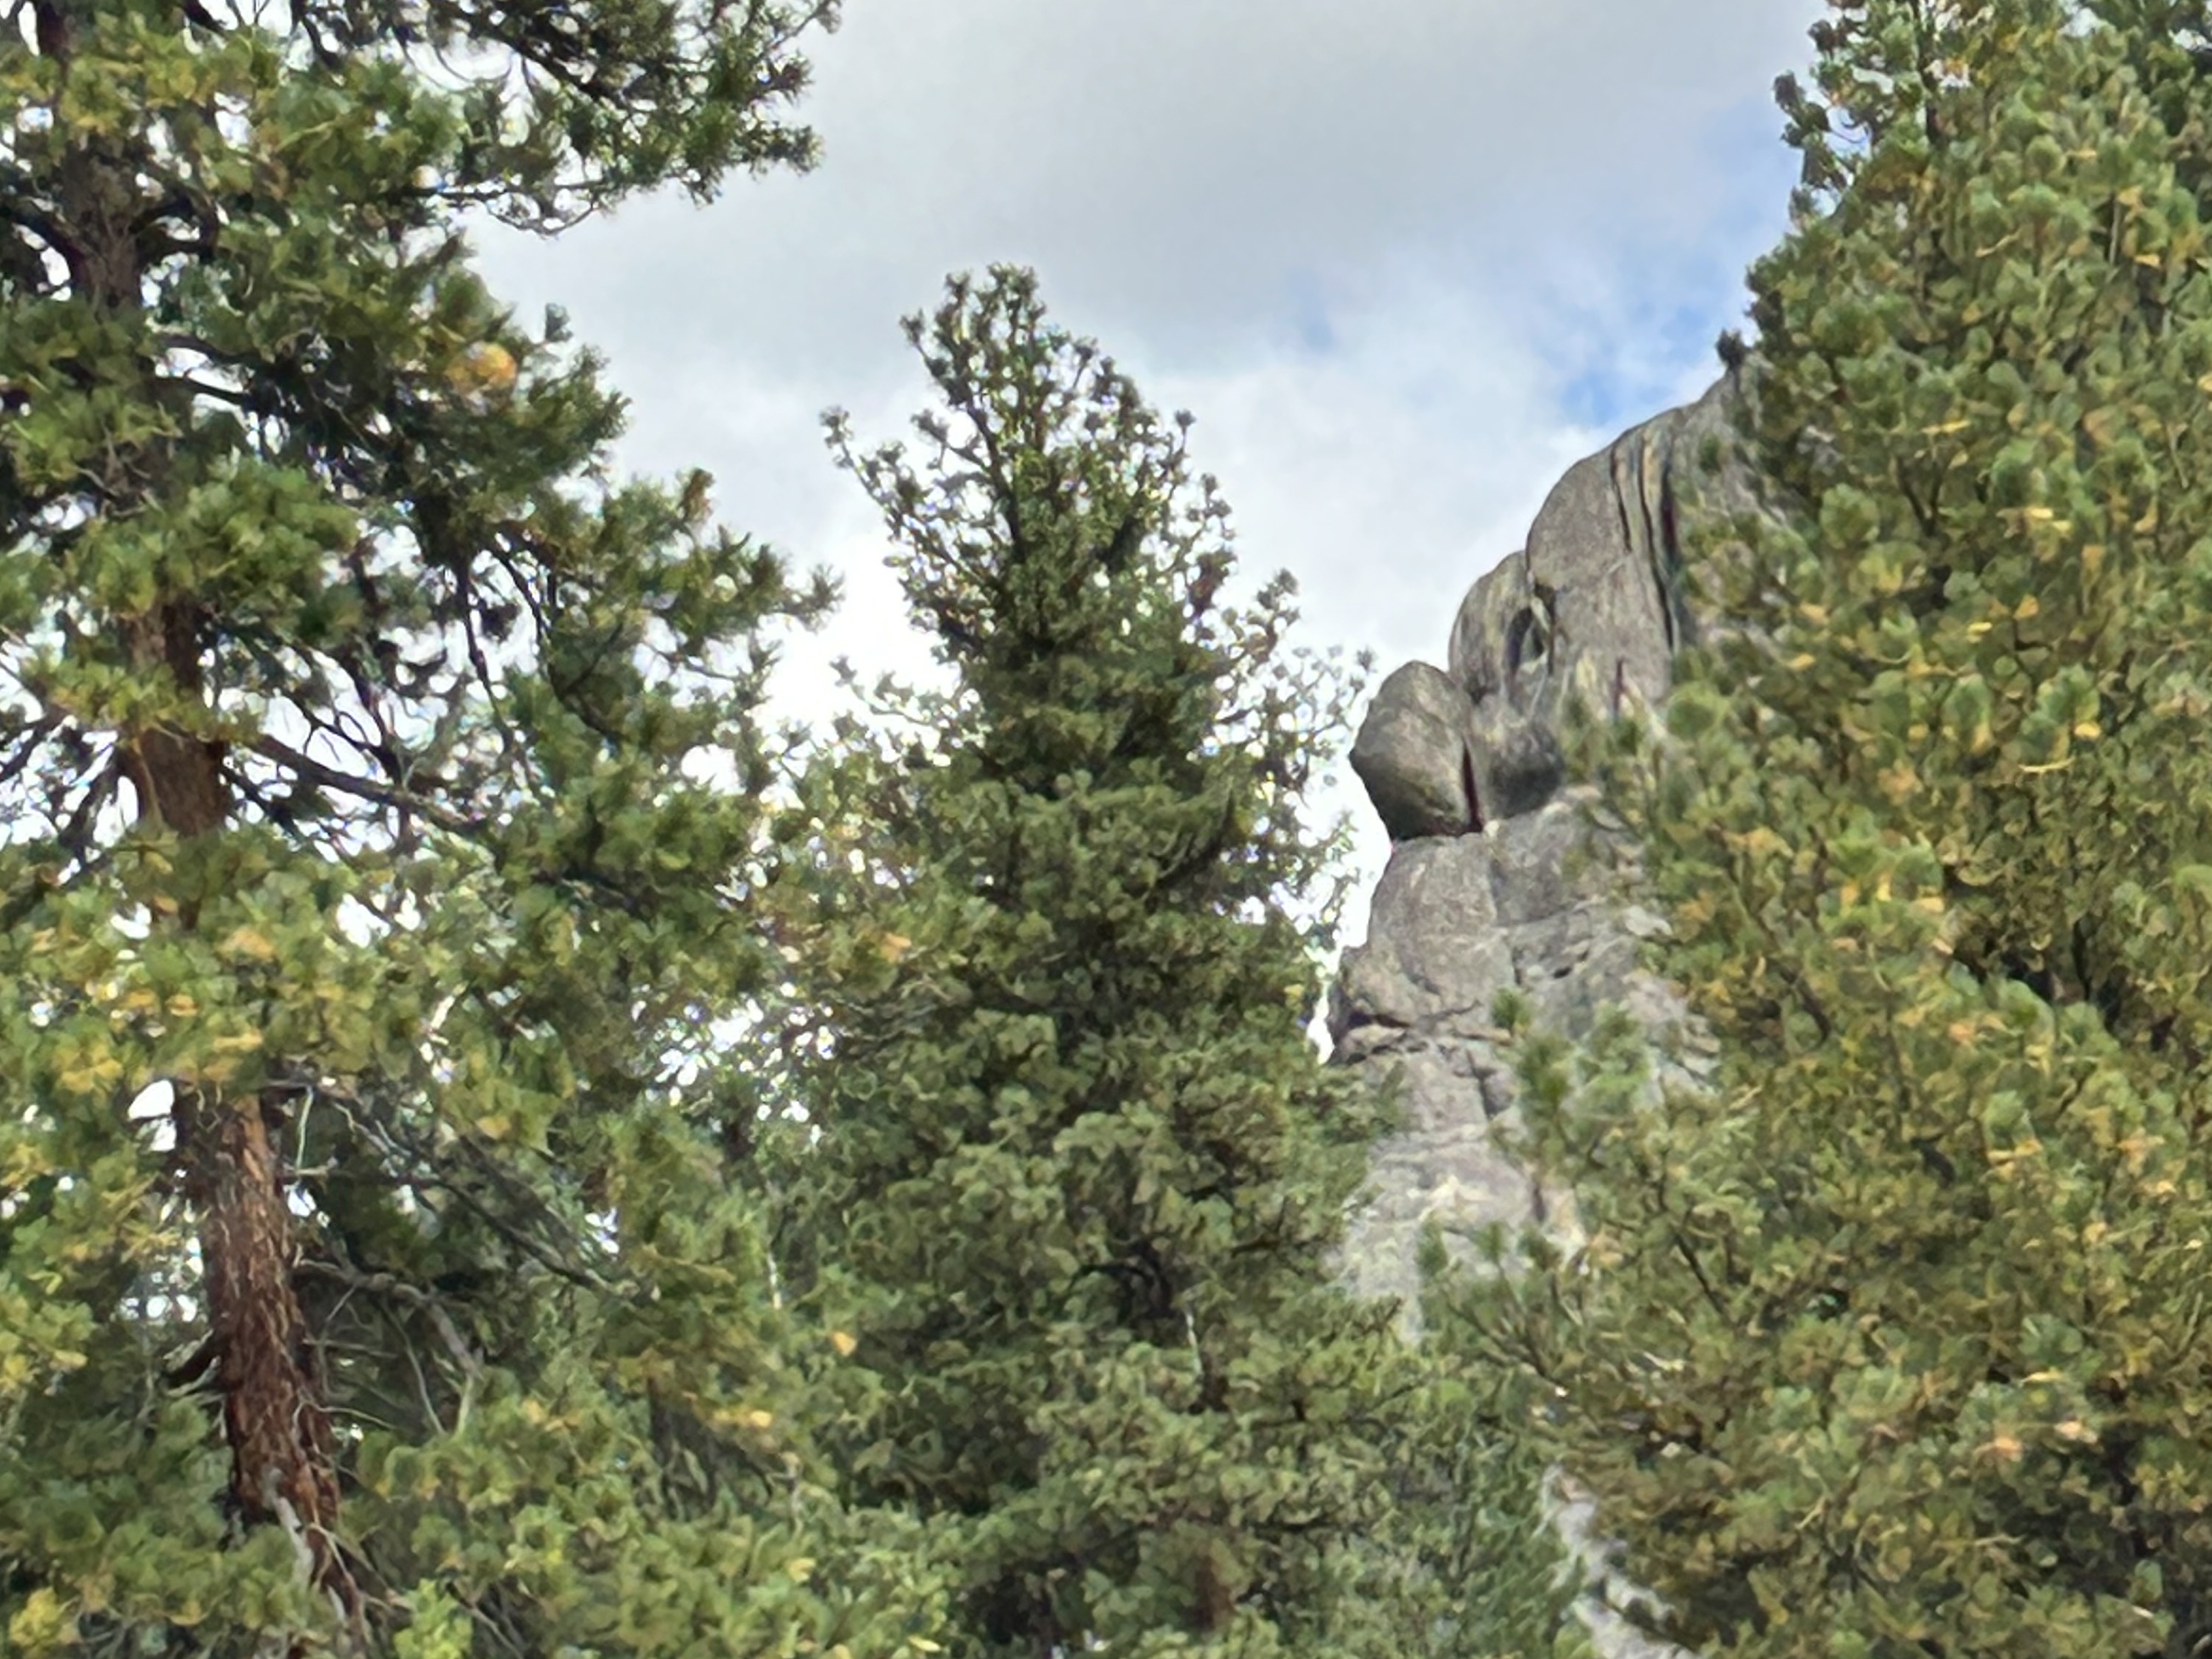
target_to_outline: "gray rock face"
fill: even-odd
[[[1495,1131],[1516,1122],[1516,1080],[1489,1012],[1498,991],[1515,987],[1531,1000],[1539,1024],[1579,1038],[1607,1004],[1624,1004],[1653,1030],[1680,1030],[1685,1013],[1679,996],[1638,965],[1638,940],[1664,925],[1655,914],[1617,899],[1612,866],[1634,852],[1592,824],[1589,791],[1565,786],[1561,738],[1573,703],[1612,718],[1650,709],[1667,695],[1674,653],[1720,620],[1700,615],[1683,578],[1693,493],[1698,521],[1758,508],[1757,491],[1735,453],[1730,411],[1746,389],[1732,374],[1692,404],[1661,414],[1570,469],[1540,509],[1524,548],[1474,583],[1451,626],[1446,672],[1412,664],[1384,682],[1354,763],[1395,842],[1373,901],[1367,942],[1345,953],[1329,1018],[1337,1061],[1397,1082],[1408,1115],[1404,1130],[1376,1151],[1371,1205],[1354,1223],[1344,1251],[1346,1277],[1364,1293],[1406,1297],[1405,1327],[1416,1333],[1417,1242],[1429,1220],[1462,1234],[1491,1221],[1538,1224],[1573,1243],[1571,1195],[1546,1192],[1500,1151]],[[1588,1504],[1559,1493],[1553,1520],[1599,1588],[1585,1610],[1600,1651],[1612,1659],[1686,1659],[1632,1630],[1616,1610],[1638,1595],[1607,1563]],[[1683,1077],[1696,1079],[1702,1043],[1689,1031]],[[1453,777],[1472,779],[1463,817],[1450,793]]]
[[[1345,1249],[1347,1276],[1362,1294],[1401,1297],[1403,1328],[1417,1334],[1418,1239],[1430,1220],[1460,1233],[1487,1223],[1551,1222],[1560,1209],[1560,1195],[1548,1195],[1498,1151],[1492,1128],[1515,1127],[1517,1081],[1491,1011],[1500,991],[1516,988],[1530,998],[1540,1021],[1567,1031],[1586,1030],[1598,1007],[1634,991],[1662,1011],[1673,997],[1636,966],[1636,938],[1620,925],[1604,889],[1578,870],[1594,834],[1584,821],[1589,791],[1567,790],[1533,811],[1492,822],[1481,833],[1397,842],[1373,897],[1366,944],[1345,951],[1328,1020],[1336,1060],[1395,1082],[1408,1117],[1405,1129],[1378,1148],[1370,1179],[1376,1197],[1354,1223]]]

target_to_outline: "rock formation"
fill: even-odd
[[[1516,1079],[1489,1015],[1499,991],[1517,987],[1543,1025],[1579,1037],[1606,1004],[1622,1003],[1655,1030],[1678,1024],[1684,1009],[1669,988],[1638,967],[1638,939],[1663,924],[1650,910],[1614,902],[1601,861],[1577,857],[1600,833],[1588,820],[1589,790],[1566,782],[1560,740],[1571,701],[1613,715],[1655,706],[1668,692],[1675,650],[1715,621],[1695,614],[1682,575],[1692,493],[1700,518],[1756,509],[1757,497],[1736,455],[1730,412],[1744,390],[1737,370],[1692,404],[1661,414],[1570,469],[1540,510],[1524,547],[1474,583],[1451,629],[1447,672],[1413,663],[1384,680],[1358,735],[1352,760],[1394,842],[1372,903],[1367,942],[1345,953],[1329,1018],[1337,1060],[1400,1084],[1407,1126],[1376,1152],[1373,1200],[1346,1244],[1346,1273],[1364,1293],[1402,1297],[1411,1331],[1419,1237],[1429,1220],[1462,1232],[1491,1221],[1571,1228],[1566,1195],[1546,1193],[1498,1151],[1492,1128],[1514,1118]],[[1676,1652],[1637,1634],[1607,1604],[1634,1593],[1601,1570],[1601,1592],[1587,1612],[1601,1650],[1613,1659],[1646,1659]],[[1566,1503],[1561,1528],[1585,1562],[1598,1565],[1585,1507]]]

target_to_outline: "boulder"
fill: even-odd
[[[1457,836],[1480,827],[1482,819],[1473,767],[1474,738],[1474,705],[1448,675],[1425,663],[1413,662],[1396,669],[1379,687],[1351,749],[1350,763],[1393,841]]]

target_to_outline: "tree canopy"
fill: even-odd
[[[296,4],[283,13],[132,0],[27,0],[0,53],[0,1623],[12,1652],[264,1654],[326,1645],[422,1655],[859,1651],[927,1646],[934,1601],[896,1517],[849,1518],[817,1486],[793,1328],[775,1306],[759,1226],[727,1166],[749,1109],[714,1023],[750,1006],[767,961],[750,896],[767,757],[756,716],[771,629],[823,601],[765,550],[711,523],[703,474],[670,487],[610,476],[622,408],[555,313],[526,328],[477,279],[458,226],[467,210],[549,230],[671,181],[704,197],[733,168],[807,162],[813,142],[787,115],[826,4]]]

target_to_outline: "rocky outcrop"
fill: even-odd
[[[1523,548],[1474,583],[1450,629],[1447,671],[1412,664],[1385,680],[1355,745],[1355,766],[1394,840],[1373,902],[1366,943],[1345,953],[1329,1019],[1337,1060],[1397,1083],[1407,1115],[1403,1131],[1377,1151],[1371,1204],[1353,1225],[1346,1252],[1346,1273],[1361,1291],[1402,1297],[1411,1330],[1419,1237],[1431,1219],[1461,1235],[1492,1220],[1571,1232],[1571,1196],[1545,1192],[1500,1152],[1494,1131],[1514,1121],[1516,1080],[1490,1012],[1501,989],[1526,994],[1540,1024],[1572,1037],[1586,1035],[1601,1006],[1622,1003],[1655,1031],[1682,1024],[1680,999],[1638,965],[1638,940],[1663,924],[1652,912],[1614,899],[1609,854],[1629,854],[1592,823],[1587,789],[1566,785],[1562,741],[1571,705],[1616,717],[1650,710],[1667,694],[1675,651],[1717,620],[1700,614],[1684,581],[1683,550],[1692,519],[1757,509],[1757,495],[1736,454],[1730,414],[1745,388],[1733,374],[1691,405],[1661,414],[1570,469],[1540,508]],[[1588,1613],[1600,1650],[1612,1659],[1650,1659],[1678,1652],[1637,1634],[1612,1608],[1635,1593],[1607,1569],[1590,1538],[1588,1507],[1563,1498],[1559,1524],[1602,1588]],[[1685,1033],[1689,1076],[1698,1070],[1695,1033]]]
[[[1661,924],[1649,911],[1615,903],[1606,872],[1620,852],[1589,821],[1587,791],[1566,786],[1562,740],[1572,702],[1613,717],[1654,708],[1668,690],[1674,652],[1712,625],[1686,595],[1683,553],[1692,498],[1700,519],[1757,509],[1758,497],[1735,454],[1730,411],[1741,392],[1731,375],[1692,404],[1662,413],[1571,468],[1537,514],[1524,548],[1474,581],[1449,633],[1448,670],[1408,664],[1383,682],[1353,746],[1354,764],[1394,840],[1390,859],[1372,899],[1367,942],[1345,952],[1329,1022],[1338,1061],[1399,1077],[1412,1121],[1377,1157],[1375,1203],[1356,1226],[1347,1265],[1363,1290],[1403,1295],[1415,1284],[1413,1255],[1422,1223],[1543,1218],[1548,1201],[1498,1158],[1490,1125],[1512,1114],[1514,1083],[1489,1015],[1500,990],[1519,988],[1543,1023],[1572,1037],[1586,1034],[1599,1008],[1620,1001],[1656,1027],[1680,1021],[1680,1000],[1638,969],[1638,939]]]
[[[1407,1329],[1416,1331],[1417,1242],[1431,1219],[1460,1232],[1489,1223],[1548,1222],[1557,1206],[1497,1150],[1493,1128],[1512,1121],[1517,1083],[1491,1011],[1500,991],[1516,988],[1529,995],[1540,1022],[1570,1033],[1585,1031],[1600,1006],[1629,997],[1656,1021],[1678,1012],[1674,997],[1636,968],[1637,918],[1621,916],[1578,866],[1591,838],[1583,791],[1568,791],[1532,811],[1499,820],[1479,834],[1397,842],[1373,898],[1367,944],[1346,952],[1331,1013],[1336,1060],[1388,1076],[1402,1092],[1407,1127],[1376,1151],[1370,1179],[1376,1197],[1354,1224],[1346,1258],[1355,1285],[1364,1294],[1401,1297]]]

